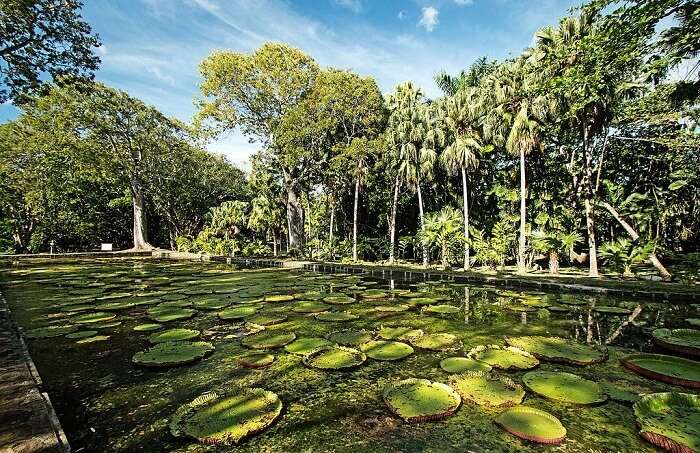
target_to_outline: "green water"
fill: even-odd
[[[430,333],[453,333],[464,343],[461,352],[432,352],[416,348],[414,353],[394,363],[369,359],[359,368],[344,372],[321,371],[303,366],[301,357],[276,348],[274,364],[258,371],[240,366],[237,358],[251,351],[240,344],[242,336],[251,330],[244,322],[219,320],[215,311],[198,309],[194,318],[169,322],[166,326],[201,330],[200,340],[211,342],[217,350],[195,364],[156,370],[132,366],[132,355],[147,348],[149,332],[135,332],[133,326],[149,322],[146,304],[114,310],[119,326],[98,329],[108,340],[82,344],[64,337],[28,340],[29,348],[74,451],[231,451],[172,437],[168,430],[168,420],[179,406],[212,389],[233,384],[262,387],[277,393],[285,406],[276,424],[237,447],[241,451],[533,451],[654,451],[638,436],[631,407],[611,401],[592,407],[557,403],[528,393],[523,403],[555,414],[569,431],[565,443],[547,448],[524,442],[501,430],[492,421],[503,409],[489,409],[465,402],[453,416],[439,421],[416,424],[405,423],[390,413],[380,396],[385,385],[412,376],[446,383],[449,375],[438,366],[443,358],[465,354],[469,349],[482,344],[504,344],[503,335],[558,335],[598,344],[613,337],[607,362],[585,367],[543,363],[537,369],[568,371],[598,382],[610,382],[640,393],[685,389],[642,378],[619,366],[619,358],[634,351],[655,351],[648,334],[654,327],[687,327],[684,318],[699,317],[698,306],[651,303],[641,300],[615,300],[585,295],[520,292],[487,287],[457,285],[446,282],[389,282],[361,276],[333,275],[284,270],[237,270],[223,265],[145,261],[86,261],[3,268],[0,272],[2,288],[18,324],[26,330],[42,326],[71,324],[77,316],[95,311],[98,303],[146,300],[184,294],[183,305],[204,296],[190,293],[216,290],[235,307],[271,294],[294,294],[294,301],[261,302],[257,315],[287,315],[287,321],[266,327],[270,331],[295,333],[297,338],[322,337],[341,329],[365,329],[375,333],[383,326],[409,326]],[[331,305],[330,311],[349,311],[360,318],[343,322],[320,322],[312,315],[291,310],[302,299],[301,292],[344,293],[358,300],[348,305]],[[408,290],[439,299],[433,303],[459,307],[456,313],[423,312],[397,290]],[[369,289],[387,291],[387,298],[365,299],[360,295]],[[374,307],[407,304],[412,308],[402,312],[378,311]],[[638,317],[614,335],[631,311],[642,304]],[[70,313],[62,308],[84,304],[85,311]],[[597,312],[590,307],[623,307],[619,314],[607,309]],[[523,372],[500,372],[520,382]],[[93,301],[104,296],[124,296],[119,298]],[[94,294],[76,294],[95,287]]]

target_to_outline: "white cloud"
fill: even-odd
[[[419,20],[418,25],[423,26],[428,32],[432,32],[434,30],[435,26],[439,24],[439,11],[435,8],[431,6],[423,7],[420,22]]]
[[[363,7],[362,2],[362,0],[335,0],[335,3],[345,8],[349,9],[355,13],[357,13],[361,12]]]
[[[457,5],[462,6],[469,5],[473,4],[473,0],[454,0]]]
[[[406,11],[402,10],[398,12],[397,17],[400,21],[401,20],[405,19],[407,15]]]

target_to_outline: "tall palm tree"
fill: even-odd
[[[421,181],[429,181],[432,177],[432,172],[437,153],[433,147],[424,145],[435,144],[438,133],[429,129],[429,117],[427,113],[422,90],[409,81],[398,85],[394,94],[390,96],[389,103],[392,113],[389,120],[389,141],[396,154],[399,174],[408,187],[416,191],[418,199],[419,211],[419,226],[421,233],[424,228],[424,214]],[[424,247],[423,254],[423,265],[428,266],[428,251]]]
[[[522,273],[526,272],[526,196],[526,156],[542,146],[540,141],[543,122],[552,108],[551,100],[541,95],[533,94],[532,87],[537,77],[528,61],[526,52],[524,57],[505,63],[485,79],[482,95],[484,100],[491,103],[490,112],[484,124],[484,135],[493,142],[504,146],[509,153],[519,156],[520,172],[520,220],[518,254],[517,260],[518,272]]]
[[[456,93],[453,97],[445,99],[442,103],[442,111],[447,129],[447,145],[440,157],[440,161],[451,176],[462,173],[464,233],[465,239],[464,248],[464,259],[463,266],[464,270],[468,270],[470,266],[469,229],[469,210],[467,173],[477,168],[479,163],[478,153],[482,146],[481,122],[483,109],[478,91],[474,88],[469,88]]]

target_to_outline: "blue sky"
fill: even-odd
[[[374,76],[383,92],[389,92],[397,84],[405,80],[412,80],[424,88],[429,97],[440,94],[432,78],[442,68],[454,74],[480,56],[499,59],[517,54],[531,43],[534,32],[543,26],[556,23],[571,7],[579,5],[580,1],[564,0],[296,0],[85,0],[84,16],[103,40],[103,46],[99,50],[103,62],[96,79],[108,85],[125,90],[170,115],[189,122],[195,110],[193,102],[198,93],[198,63],[216,48],[250,52],[266,41],[283,41],[302,49],[323,65],[352,70],[360,74]],[[209,145],[210,150],[225,154],[232,161],[245,167],[249,155],[258,148],[239,133],[234,133]],[[3,104],[0,108],[0,122],[16,116],[16,108]]]

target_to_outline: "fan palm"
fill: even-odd
[[[455,209],[451,207],[445,207],[441,211],[431,213],[426,216],[424,229],[421,233],[421,239],[424,249],[433,247],[437,248],[440,260],[443,267],[449,266],[452,249],[465,240],[462,230],[462,225],[460,213]]]
[[[469,212],[467,172],[477,168],[479,163],[478,153],[482,146],[482,138],[480,122],[482,117],[482,105],[476,89],[472,88],[458,92],[455,96],[445,99],[443,107],[444,120],[448,130],[447,139],[448,143],[440,157],[441,162],[450,175],[461,173],[463,194],[463,217],[464,233],[466,240],[464,246],[464,259],[463,266],[464,270],[468,270],[470,266],[469,229]]]

